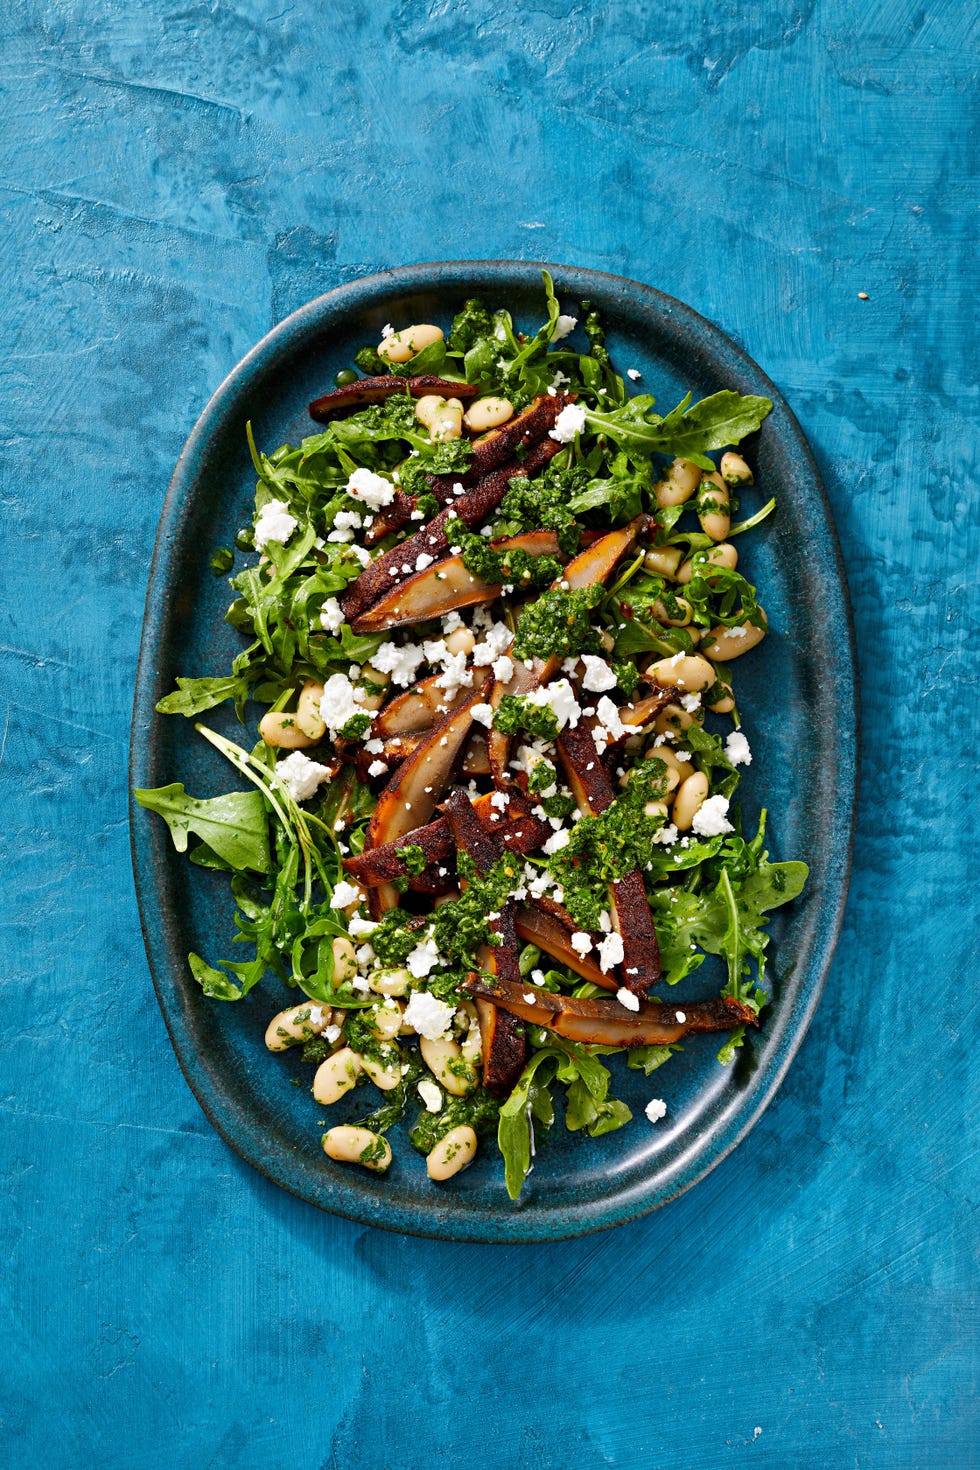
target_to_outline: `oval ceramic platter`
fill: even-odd
[[[565,311],[586,297],[602,312],[615,364],[638,369],[662,412],[690,389],[696,399],[724,388],[771,397],[775,406],[749,450],[757,485],[743,497],[743,516],[777,495],[778,513],[740,545],[743,567],[767,607],[772,634],[739,668],[739,701],[754,757],[738,794],[752,827],[762,804],[770,809],[770,852],[808,861],[812,873],[803,897],[773,916],[770,976],[773,1001],[732,1067],[717,1064],[718,1037],[692,1037],[668,1066],[649,1079],[613,1059],[615,1090],[635,1112],[632,1124],[594,1141],[557,1126],[540,1139],[534,1168],[517,1203],[509,1201],[492,1141],[469,1170],[442,1187],[428,1181],[423,1160],[395,1130],[393,1166],[385,1177],[330,1162],[320,1149],[320,1108],[308,1093],[312,1070],[291,1053],[273,1058],[262,1043],[267,1020],[296,994],[270,977],[237,1005],[207,999],[189,973],[186,955],[225,953],[232,935],[232,907],[224,877],[195,867],[174,850],[164,822],[135,807],[132,816],[134,866],[146,946],[160,1005],[183,1072],[213,1126],[239,1154],[275,1183],[325,1210],[385,1228],[460,1240],[525,1241],[561,1238],[623,1223],[660,1206],[697,1182],[735,1147],[769,1102],[794,1056],[817,1004],[841,924],[849,869],[855,772],[856,710],[852,628],[839,548],[819,476],[800,429],[772,382],[727,337],[685,305],[636,282],[581,269],[550,266]],[[242,643],[223,620],[229,588],[209,570],[210,553],[250,520],[255,479],[245,442],[246,420],[266,451],[314,432],[306,404],[329,389],[358,346],[379,341],[385,324],[433,321],[446,326],[467,295],[508,307],[524,329],[544,319],[540,265],[526,262],[460,262],[407,267],[347,285],[304,306],[262,340],[219,387],[186,443],[166,498],[150,574],[132,736],[131,785],[150,788],[180,779],[198,797],[230,789],[229,767],[183,718],[154,713],[177,676],[222,672]],[[711,959],[670,995],[678,1001],[717,992]],[[653,1095],[667,1100],[667,1119],[651,1127],[643,1109]],[[234,737],[235,715],[223,708],[205,718]],[[365,1109],[360,1097],[334,1106],[332,1123],[349,1103],[351,1116]]]

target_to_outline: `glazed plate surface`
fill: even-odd
[[[857,723],[853,635],[842,562],[824,491],[800,428],[771,381],[728,337],[684,305],[637,282],[576,268],[549,265],[565,312],[587,298],[602,312],[615,365],[643,374],[634,391],[652,392],[664,413],[690,388],[696,399],[723,388],[771,397],[775,407],[748,450],[757,483],[743,494],[742,517],[777,496],[776,516],[740,540],[740,568],[758,587],[772,630],[764,643],[736,666],[739,703],[754,758],[739,789],[747,830],[768,807],[770,856],[806,860],[812,872],[803,896],[771,918],[770,1005],[731,1068],[718,1065],[719,1036],[696,1037],[649,1079],[613,1057],[613,1089],[635,1112],[632,1124],[594,1141],[557,1126],[539,1139],[534,1168],[517,1203],[509,1200],[492,1140],[473,1166],[446,1186],[433,1186],[400,1127],[391,1136],[395,1160],[385,1177],[332,1164],[319,1147],[323,1111],[308,1093],[312,1070],[291,1053],[273,1058],[262,1043],[267,1021],[297,994],[269,977],[240,1004],[208,1000],[190,975],[185,956],[193,950],[212,960],[232,952],[232,906],[225,877],[195,867],[175,851],[164,822],[134,805],[131,818],[134,868],[148,958],[167,1029],[188,1082],[213,1125],[240,1156],[282,1187],[325,1210],[385,1228],[452,1239],[511,1242],[556,1239],[620,1224],[660,1206],[697,1182],[739,1142],[770,1101],[803,1037],[821,992],[842,920],[849,871],[856,775]],[[539,263],[458,261],[403,268],[344,286],[302,307],[261,341],[218,388],[187,441],[166,496],[149,581],[131,744],[131,786],[154,787],[179,779],[194,796],[213,796],[240,784],[228,764],[180,717],[156,715],[155,704],[181,676],[223,673],[242,643],[223,619],[230,591],[209,569],[210,553],[249,523],[255,479],[244,436],[247,420],[266,451],[315,432],[306,404],[329,389],[358,346],[379,341],[384,326],[432,320],[447,328],[466,296],[510,309],[518,327],[534,330],[545,315]],[[677,1003],[718,992],[721,971],[711,959],[669,994]],[[259,710],[250,705],[251,731],[243,732],[229,709],[214,710],[203,719],[245,745],[253,743]],[[362,1115],[371,1105],[362,1090],[331,1109],[331,1123]],[[667,1101],[667,1119],[652,1127],[642,1113],[651,1096]]]

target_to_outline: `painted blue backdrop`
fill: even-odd
[[[0,6],[0,208],[2,212],[2,763],[5,830],[2,990],[2,1335],[0,1462],[6,1465],[338,1470],[767,1467],[950,1467],[975,1466],[976,1175],[966,1106],[975,1065],[975,831],[977,514],[970,134],[977,54],[968,0],[767,0],[764,4],[433,1],[352,5],[5,0]],[[811,439],[834,505],[855,603],[863,680],[863,789],[850,913],[822,1007],[780,1095],[746,1142],[704,1184],[657,1215],[618,1232],[543,1248],[452,1246],[353,1228],[276,1191],[232,1156],[199,1113],[171,1053],[145,967],[129,870],[125,759],[147,561],[167,480],[185,434],[222,376],[275,321],[320,291],[387,265],[439,258],[527,256],[591,265],[636,277],[684,299],[733,334],[781,386]]]

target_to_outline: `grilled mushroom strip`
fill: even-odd
[[[352,622],[402,580],[415,572],[419,555],[423,554],[436,559],[448,552],[449,543],[445,525],[455,514],[468,526],[476,525],[501,503],[512,478],[531,477],[546,465],[563,446],[555,440],[547,439],[532,448],[523,462],[514,462],[487,475],[436,515],[431,522],[416,533],[371,562],[349,586],[340,599],[346,620]]]
[[[592,961],[578,953],[571,945],[569,930],[555,917],[536,903],[521,904],[515,910],[515,925],[518,936],[526,942],[532,944],[586,980],[605,989],[614,990],[619,989],[619,982],[613,975],[605,973]]]
[[[557,995],[527,983],[470,974],[463,987],[478,1000],[488,1001],[529,1023],[534,1024],[581,1043],[630,1048],[645,1045],[667,1045],[691,1034],[729,1030],[740,1024],[759,1025],[756,1013],[750,1006],[728,997],[676,1006],[645,1002],[634,1013],[612,998],[583,999]]]
[[[450,780],[454,766],[470,733],[472,725],[472,707],[483,699],[490,685],[488,680],[485,685],[468,695],[428,736],[399,768],[382,792],[367,828],[366,847],[371,848],[406,839],[406,834],[429,821]],[[375,917],[398,904],[399,893],[392,884],[386,883],[370,889],[370,906]]]
[[[408,393],[413,399],[433,394],[467,400],[475,398],[479,391],[478,385],[446,380],[433,375],[420,375],[408,378],[392,374],[363,378],[338,388],[316,399],[309,404],[310,417],[322,423],[369,405],[379,403],[398,393]]]
[[[569,562],[560,579],[560,585],[571,590],[577,590],[606,581],[625,552],[632,546],[647,524],[646,516],[638,516],[625,527],[604,536],[594,542]],[[561,659],[553,656],[545,659],[516,660],[513,674],[506,684],[496,681],[489,702],[496,709],[504,695],[525,696],[551,680],[559,670]],[[492,728],[488,738],[489,759],[495,780],[500,786],[509,785],[507,766],[512,737]]]
[[[441,817],[409,832],[399,840],[366,850],[360,854],[346,858],[343,863],[344,870],[366,888],[408,876],[408,868],[399,853],[409,845],[421,847],[428,867],[446,867],[451,874],[455,874],[456,845],[447,817]],[[498,833],[503,848],[518,854],[535,851],[549,835],[550,828],[533,815],[530,803],[515,794],[506,810],[500,813],[491,804],[491,793],[473,799],[473,806],[482,825]]]
[[[518,453],[525,452],[544,438],[553,427],[562,408],[575,400],[575,395],[550,395],[535,399],[528,408],[505,425],[474,443],[472,458],[464,475],[454,474],[431,475],[428,480],[429,490],[441,505],[449,505],[454,497],[455,486],[462,484],[466,489],[483,477],[504,465]],[[385,535],[408,523],[417,503],[416,497],[399,491],[392,502],[377,513],[366,535],[367,545],[373,545]]]
[[[507,1010],[500,1011],[488,998],[476,997],[476,1007],[480,1025],[484,1084],[494,1095],[503,1096],[510,1092],[520,1075],[526,1059],[527,1047],[523,1025]],[[503,843],[498,833],[485,829],[466,792],[457,787],[443,805],[458,849],[467,853],[480,873],[486,873],[503,854]],[[478,957],[481,968],[504,984],[519,984],[521,979],[513,900],[507,900],[499,914],[490,919],[490,927],[499,944],[481,946]]]
[[[622,964],[623,986],[635,994],[641,995],[661,978],[660,953],[642,874],[635,870],[609,885],[612,928],[623,940],[624,954]],[[557,750],[570,788],[580,810],[595,817],[612,805],[614,794],[590,730],[581,722],[577,728],[564,731],[557,741]]]

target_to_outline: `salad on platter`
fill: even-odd
[[[432,1181],[448,1181],[496,1139],[510,1196],[517,1199],[533,1161],[536,1132],[563,1125],[594,1137],[631,1123],[631,1109],[615,1095],[617,1067],[653,1074],[698,1033],[719,1032],[718,1063],[730,1065],[750,1028],[765,1024],[767,915],[802,891],[806,864],[768,860],[765,810],[747,824],[733,798],[752,753],[740,721],[734,664],[767,636],[766,612],[739,567],[738,542],[775,510],[741,505],[754,473],[738,446],[761,426],[771,402],[725,390],[659,414],[636,369],[613,366],[600,317],[586,300],[566,314],[545,271],[545,323],[522,332],[505,307],[468,299],[449,324],[393,324],[309,408],[319,432],[265,454],[245,426],[257,477],[254,519],[210,559],[235,593],[226,618],[244,642],[225,674],[179,678],[158,711],[195,719],[229,700],[251,735],[240,745],[200,721],[195,726],[243,778],[227,795],[195,799],[180,782],[134,793],[140,805],[162,816],[193,864],[228,875],[241,958],[187,957],[206,996],[238,1003],[270,974],[298,994],[269,1020],[264,1042],[275,1054],[295,1047],[310,1068],[311,1124],[345,1098],[339,1125],[320,1119],[328,1158],[383,1173],[393,1164],[389,1133],[402,1119]],[[669,995],[709,955],[721,957],[726,973],[720,991],[675,1005]],[[652,1094],[639,1127],[658,1124],[669,1104]]]

